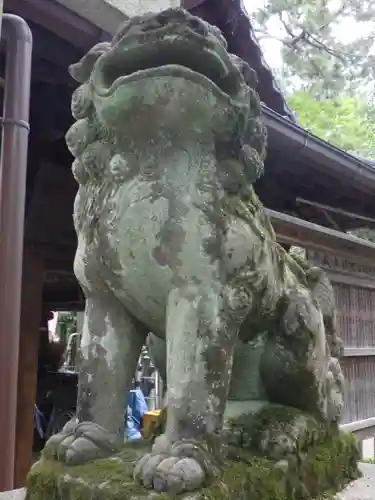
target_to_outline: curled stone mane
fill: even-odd
[[[77,63],[70,67],[70,73],[81,85],[73,92],[71,107],[73,117],[77,120],[74,125],[70,128],[66,136],[67,144],[71,152],[76,158],[72,167],[73,174],[75,178],[80,185],[85,185],[89,180],[94,181],[100,179],[109,162],[115,153],[114,134],[109,131],[99,119],[94,107],[91,95],[91,85],[90,78],[92,70],[98,58],[103,54],[109,51],[111,47],[109,43],[100,43],[95,46]]]
[[[196,26],[198,18],[181,9],[173,9],[157,14],[147,15],[133,18],[124,25],[110,43],[100,43],[95,46],[77,63],[70,67],[70,72],[74,79],[81,84],[74,93],[72,99],[72,114],[77,121],[69,130],[66,137],[68,146],[75,158],[72,169],[77,182],[82,186],[102,180],[104,174],[108,181],[120,182],[126,178],[125,163],[116,147],[116,130],[108,127],[100,120],[94,106],[92,97],[93,87],[92,74],[99,59],[111,55],[121,41],[131,37],[136,37],[143,33],[146,24],[154,26],[158,23],[170,31],[180,23],[184,22]],[[224,137],[218,135],[215,142],[217,166],[224,189],[229,196],[251,205],[254,195],[251,186],[263,174],[263,164],[266,152],[266,130],[260,118],[260,101],[256,92],[257,80],[256,74],[247,63],[233,54],[229,54],[230,66],[230,81],[227,92],[230,97],[241,94],[243,100],[238,103],[238,98],[233,99],[233,107],[237,108],[238,119],[232,134]],[[201,34],[206,37],[211,36],[218,47],[226,52],[227,44],[220,31],[215,27],[203,22],[199,19],[200,27],[205,26]]]

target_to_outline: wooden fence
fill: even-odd
[[[336,254],[309,250],[308,255],[310,261],[319,265],[327,271],[334,286],[338,316],[338,328],[345,347],[345,357],[341,362],[346,382],[346,393],[344,414],[342,420],[343,424],[375,417],[375,268],[360,262],[360,256],[352,256],[351,261]]]
[[[305,249],[309,260],[323,268],[328,274],[334,287],[338,314],[338,323],[339,333],[344,342],[345,355],[341,362],[346,382],[346,395],[344,412],[341,423],[343,429],[356,433],[360,440],[375,436],[375,244],[280,213],[269,211],[275,229],[280,242],[299,246]]]

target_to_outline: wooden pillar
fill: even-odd
[[[14,488],[24,487],[27,474],[32,464],[32,450],[34,421],[33,421],[35,397],[39,342],[39,331],[42,307],[42,296],[44,272],[43,257],[25,245],[23,258],[22,295],[21,309],[18,378],[15,461],[14,478]]]

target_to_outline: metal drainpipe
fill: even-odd
[[[0,0],[0,39],[1,37],[1,26],[2,22],[3,10],[3,4],[4,4],[3,0]]]
[[[18,360],[23,246],[24,212],[25,202],[29,117],[30,86],[31,78],[32,35],[28,24],[20,17],[10,14],[4,14],[2,20],[2,29],[1,38],[6,41],[6,57],[5,90],[3,109],[3,116],[0,120],[2,131],[0,171],[0,454],[0,491],[13,490],[16,429]]]

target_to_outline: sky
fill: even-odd
[[[55,333],[57,324],[58,316],[58,315],[55,311],[54,316],[54,318],[48,322],[48,327],[50,332]]]
[[[337,38],[350,43],[350,34],[353,41],[359,36],[363,36],[366,28],[363,23],[359,24],[353,19],[345,19],[345,21],[340,23],[335,30]],[[273,39],[261,40],[264,57],[270,67],[273,69],[279,68],[282,62],[281,55],[281,43]],[[251,19],[251,13],[264,6],[267,1],[265,0],[242,0]],[[285,34],[279,22],[275,19],[268,24],[268,31],[277,36],[278,34],[283,35]],[[333,7],[337,0],[331,0]],[[369,23],[368,27],[369,31],[372,27]]]

